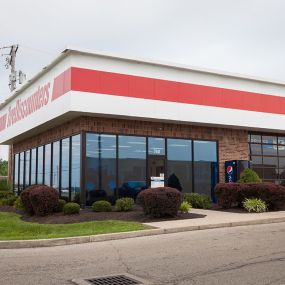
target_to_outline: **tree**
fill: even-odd
[[[0,176],[7,176],[8,174],[8,161],[1,159],[0,160]]]
[[[173,173],[169,176],[168,181],[168,186],[172,188],[175,188],[181,192],[182,191],[182,187],[178,178],[175,174],[176,173]]]

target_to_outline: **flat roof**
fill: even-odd
[[[155,60],[144,58],[130,57],[126,57],[121,55],[117,55],[113,53],[103,52],[94,50],[79,48],[71,47],[67,47],[49,64],[42,68],[42,70],[35,75],[13,91],[9,97],[4,98],[4,100],[0,105],[0,110],[4,107],[15,98],[23,91],[30,86],[39,78],[54,67],[57,63],[61,61],[71,53],[78,54],[85,54],[116,59],[134,62],[166,67],[183,70],[187,70],[196,72],[209,74],[240,79],[265,83],[285,86],[285,81],[272,80],[260,77],[255,77],[237,73],[226,72],[212,69],[202,68],[187,65],[164,61]]]

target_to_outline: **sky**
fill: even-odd
[[[20,44],[16,60],[16,69],[26,73],[28,79],[38,72],[63,50],[67,46],[84,48],[127,56],[159,60],[222,71],[285,81],[285,19],[284,15],[285,5],[284,0],[170,0],[51,0],[47,1],[27,0],[0,0],[0,47],[15,44]],[[0,101],[9,95],[8,81],[9,71],[4,68],[5,56],[1,56],[0,61]],[[0,146],[0,158],[7,159],[7,147]]]

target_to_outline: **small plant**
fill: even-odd
[[[211,208],[212,203],[211,198],[203,194],[193,193],[185,193],[183,197],[183,200],[187,202],[194,208],[204,209],[208,209]]]
[[[184,201],[183,201],[180,206],[180,212],[184,213],[188,213],[190,211],[191,207],[191,206],[188,202]]]
[[[5,199],[1,199],[0,201],[0,205],[7,206],[13,206],[17,198],[16,196],[12,196],[10,197]]]
[[[112,210],[112,206],[110,202],[103,200],[99,201],[97,201],[92,204],[92,210],[95,212],[111,212]]]
[[[256,172],[249,168],[246,168],[240,175],[239,183],[257,183],[262,182],[262,181]]]
[[[245,199],[242,204],[243,204],[243,207],[249,212],[261,213],[266,211],[267,209],[266,203],[263,200],[255,198],[253,199]]]
[[[63,209],[67,202],[63,199],[59,199],[58,201],[58,205],[56,209],[56,212],[63,212]]]
[[[75,214],[79,214],[80,210],[80,205],[76,203],[70,202],[68,203],[66,203],[63,208],[63,213],[68,215]]]
[[[134,201],[134,199],[132,198],[125,197],[127,198],[121,198],[116,200],[116,204],[115,205],[117,210],[120,211],[129,211],[133,209]]]
[[[13,206],[15,209],[24,210],[24,206],[20,197],[19,195],[15,201]]]

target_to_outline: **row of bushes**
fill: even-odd
[[[259,199],[264,201],[269,210],[279,210],[283,208],[285,204],[285,187],[271,183],[267,183],[220,183],[216,185],[215,190],[216,196],[218,200],[219,205],[224,208],[230,208],[234,206],[242,207],[243,203],[246,199]]]
[[[133,209],[134,203],[135,203],[133,198],[121,198],[116,200],[115,207],[117,211],[130,211]],[[105,200],[99,200],[101,201],[97,201],[92,204],[92,208],[94,212],[110,212],[112,211],[112,207],[111,203]]]

